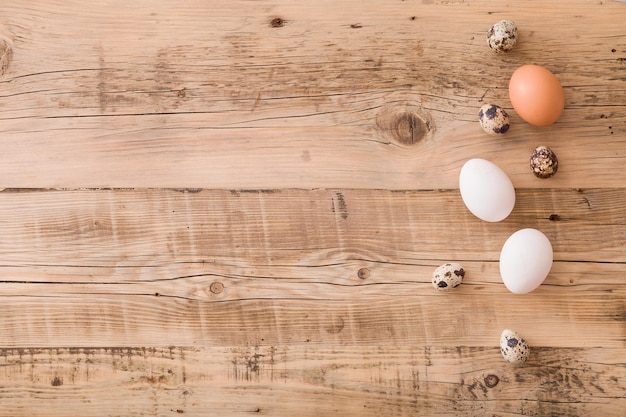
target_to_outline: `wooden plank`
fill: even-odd
[[[396,291],[405,290],[404,296],[390,296],[378,301],[356,288],[341,300],[309,300],[305,297],[278,294],[271,298],[226,299],[222,302],[198,301],[151,294],[124,295],[115,293],[90,295],[80,292],[81,287],[66,290],[69,294],[57,294],[65,289],[66,284],[51,295],[45,295],[46,286],[40,286],[37,296],[2,296],[5,313],[0,320],[4,329],[2,346],[13,347],[99,346],[130,346],[134,341],[151,346],[183,345],[240,346],[259,343],[295,346],[307,344],[366,346],[370,345],[463,346],[496,345],[501,331],[510,327],[515,328],[539,346],[564,347],[600,346],[623,349],[625,337],[625,298],[622,286],[617,295],[606,296],[608,289],[573,296],[568,293],[541,293],[524,297],[463,292],[447,297],[419,294],[419,290],[409,285],[396,287]],[[307,287],[310,292],[322,284]]]
[[[430,415],[494,415],[508,416],[531,415],[619,415],[626,403],[626,380],[624,376],[623,350],[601,348],[571,349],[542,348],[534,350],[527,366],[515,367],[502,361],[497,347],[426,348],[422,347],[293,347],[264,345],[233,348],[141,348],[3,349],[0,353],[0,377],[13,383],[0,385],[0,414],[15,416],[63,416],[70,412],[84,416],[110,416],[233,415],[288,415],[321,416],[330,414],[348,416],[401,416],[409,414]],[[36,408],[34,404],[47,404],[46,410]]]
[[[553,147],[562,162],[560,172],[549,187],[622,187],[626,180],[623,168],[626,113],[624,109],[626,38],[623,33],[623,4],[616,1],[526,2],[509,9],[487,2],[397,2],[357,1],[338,7],[335,2],[302,3],[194,2],[181,6],[178,1],[99,2],[86,8],[82,1],[26,1],[18,7],[8,3],[0,6],[1,23],[13,41],[14,58],[2,80],[0,101],[3,150],[0,160],[0,177],[6,187],[31,187],[368,188],[455,188],[461,163],[472,157],[496,158],[519,187],[540,188],[546,185],[529,174],[528,161],[532,149],[540,143]],[[566,109],[561,121],[547,128],[530,127],[513,114],[513,128],[504,140],[487,137],[476,123],[478,107],[492,100],[511,110],[506,91],[509,75],[517,66],[531,62],[546,65],[558,75],[566,89]],[[520,25],[521,44],[510,54],[500,57],[487,48],[483,38],[490,25],[501,18],[513,18]]]
[[[483,346],[498,338],[501,329],[512,326],[534,337],[534,342],[542,346],[575,347],[599,346],[623,347],[626,339],[626,288],[621,277],[624,266],[624,189],[576,190],[518,190],[518,206],[509,219],[494,225],[475,219],[463,206],[457,191],[295,190],[224,191],[220,190],[115,190],[33,191],[5,190],[0,195],[3,264],[0,268],[4,312],[0,324],[5,330],[4,347],[203,345],[238,346],[265,343],[278,345],[323,344],[356,345]],[[553,241],[556,262],[543,287],[525,296],[509,294],[500,281],[497,260],[501,245],[511,232],[526,226],[540,227]],[[463,261],[468,273],[463,286],[451,295],[437,293],[429,282],[435,266],[450,260]]]
[[[534,227],[543,231],[552,241],[556,261],[625,263],[626,255],[624,251],[626,207],[626,189],[517,189],[516,207],[506,221],[495,223],[482,222],[465,209],[458,190],[391,191],[385,190],[279,190],[58,190],[38,191],[5,189],[0,195],[0,230],[7,238],[0,242],[4,264],[14,263],[79,266],[115,266],[154,265],[163,262],[236,262],[276,267],[283,264],[332,263],[337,260],[356,259],[394,263],[455,260],[496,261],[502,245],[511,233],[523,227]]]

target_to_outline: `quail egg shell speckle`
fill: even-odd
[[[489,30],[487,36],[487,43],[490,48],[496,52],[506,52],[512,50],[516,44],[518,36],[517,33],[517,26],[512,20],[501,20],[493,25]]]
[[[435,288],[440,291],[447,291],[459,286],[461,284],[465,274],[463,267],[458,263],[447,263],[440,266],[434,271],[432,283]]]
[[[548,147],[544,146],[538,146],[533,152],[530,159],[530,166],[533,173],[536,177],[544,179],[551,177],[558,171],[558,160],[555,153]]]
[[[509,129],[510,125],[509,121],[509,117],[506,111],[498,105],[492,104],[486,104],[480,108],[478,115],[480,124],[485,132],[491,135],[505,134]]]
[[[506,329],[501,333],[500,340],[500,348],[502,355],[507,362],[514,363],[521,363],[527,361],[530,351],[529,346],[525,339],[518,333],[510,329]]]

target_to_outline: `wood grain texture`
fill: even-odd
[[[84,397],[100,396],[80,385],[105,384],[119,407],[140,415],[167,415],[167,410],[194,410],[200,415],[213,406],[220,414],[238,411],[237,389],[246,389],[246,410],[263,409],[270,415],[286,415],[303,408],[300,399],[275,405],[276,399],[301,393],[335,405],[314,408],[313,414],[378,415],[388,406],[398,415],[414,412],[477,415],[482,411],[539,416],[555,412],[613,412],[623,406],[624,365],[622,359],[626,338],[626,286],[623,282],[625,189],[555,190],[521,189],[514,213],[504,222],[486,225],[465,211],[457,191],[313,190],[4,190],[0,195],[2,236],[13,236],[3,244],[1,326],[7,356],[42,355],[53,363],[40,365],[45,378],[31,369],[32,383],[45,385],[45,392],[32,395],[57,399],[53,382],[73,380],[77,390],[66,398],[71,404]],[[520,296],[508,293],[500,282],[496,258],[506,236],[524,225],[541,228],[553,241],[556,261],[546,282],[534,293]],[[216,396],[193,401],[163,393],[172,376],[162,370],[149,376],[126,376],[123,383],[108,363],[97,366],[101,381],[88,381],[87,370],[74,371],[90,354],[109,362],[108,355],[120,355],[131,362],[147,352],[165,353],[179,348],[179,366],[200,374],[218,372],[211,383],[177,381],[171,389],[195,393],[218,390]],[[518,374],[500,358],[497,342],[502,329],[510,326],[525,334],[538,358],[550,357],[550,366],[532,362]],[[434,267],[450,259],[462,261],[468,272],[463,285],[451,295],[436,292],[429,281]],[[296,370],[285,364],[288,375],[267,381],[258,374],[273,350],[286,348],[294,361],[311,361],[310,369]],[[411,363],[416,350],[438,354],[441,363],[410,379],[402,362]],[[616,356],[583,371],[561,364],[605,349]],[[394,375],[387,365],[373,363],[387,375],[372,374],[370,354],[381,350],[398,357]],[[483,380],[492,366],[498,379],[510,383],[505,391],[485,389]],[[309,381],[311,377],[324,381],[337,371],[347,386]],[[248,355],[239,365],[223,355],[228,349]],[[203,365],[187,359],[192,354],[222,358]],[[610,376],[598,381],[596,367],[611,367],[617,386]],[[448,373],[453,382],[433,380],[427,373]],[[331,361],[333,373],[313,365],[317,361]],[[142,371],[145,365],[126,366],[129,375]],[[411,393],[408,384],[422,384],[423,390]],[[120,401],[128,388],[141,392]],[[520,402],[520,393],[532,388],[534,393]],[[546,370],[563,366],[560,376]],[[37,366],[38,359],[19,359]],[[11,403],[15,394],[8,392],[4,398]],[[564,389],[571,399],[558,399]],[[352,358],[341,364],[342,354]]]
[[[0,2],[0,295],[0,416],[341,416],[621,416],[626,405],[626,172],[626,60],[625,3],[615,1],[513,2],[421,0],[375,1],[129,1],[25,0],[19,3]],[[514,211],[503,223],[485,223],[472,216],[461,202],[457,178],[462,163],[473,156],[494,160],[511,176],[518,197]],[[507,93],[508,78],[517,66],[529,63],[545,65],[563,81],[566,109],[559,122],[543,129],[524,124],[511,108]],[[513,295],[503,287],[497,263],[502,245],[510,234],[523,227],[535,227],[551,238],[555,262],[544,284],[531,294]],[[506,17],[518,22],[521,40],[513,52],[498,56],[487,48],[484,37],[489,25]],[[478,108],[489,101],[502,105],[512,115],[512,129],[503,139],[486,136],[477,122]],[[531,359],[521,367],[505,363],[500,354],[497,339],[505,327],[519,331],[531,345]],[[535,179],[527,165],[532,149],[541,144],[550,146],[559,155],[559,173],[550,180]],[[431,285],[432,270],[447,261],[461,262],[467,271],[463,284],[450,294],[438,293]]]
[[[20,415],[23,411],[19,404],[46,404],[53,406],[30,415],[63,416],[79,409],[84,416],[261,415],[287,415],[296,410],[305,416],[340,415],[353,416],[456,415],[542,416],[549,415],[619,415],[625,403],[626,387],[622,368],[616,368],[606,363],[623,360],[621,349],[537,349],[525,367],[515,368],[502,363],[497,347],[467,348],[367,347],[357,352],[352,348],[336,347],[330,348],[255,346],[242,346],[235,348],[132,348],[8,349],[0,351],[1,374],[12,381],[11,386],[0,387],[5,415]]]
[[[550,144],[561,160],[562,173],[551,183],[555,187],[622,187],[626,181],[623,165],[626,116],[622,103],[626,92],[626,38],[623,29],[624,5],[618,2],[526,2],[509,7],[488,2],[396,2],[382,5],[375,1],[266,3],[245,1],[195,2],[107,0],[88,7],[77,1],[28,1],[21,8],[9,3],[0,6],[0,17],[14,38],[14,60],[1,82],[3,152],[0,158],[0,177],[8,187],[181,187],[222,188],[333,187],[403,189],[456,187],[458,170],[465,159],[476,156],[499,159],[518,187],[543,187],[543,183],[528,175],[527,159],[537,144]],[[566,111],[557,124],[546,128],[531,128],[513,114],[513,128],[503,141],[485,136],[476,120],[480,105],[494,101],[511,110],[507,94],[508,77],[520,64],[541,63],[557,74],[566,89]],[[485,46],[485,32],[494,21],[513,17],[520,27],[520,45],[510,55],[496,55]],[[283,18],[283,27],[272,27],[272,19]]]

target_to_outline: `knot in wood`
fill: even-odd
[[[337,334],[341,332],[344,328],[345,326],[345,322],[343,318],[341,317],[337,317],[339,318],[333,318],[333,319],[326,327],[326,329],[327,333],[332,334]]]
[[[12,42],[1,33],[0,34],[0,76],[4,74],[8,68],[12,59],[13,53]]]
[[[488,374],[484,379],[485,386],[486,386],[489,388],[494,388],[499,382],[499,378],[498,376],[493,374]]]
[[[285,21],[283,18],[279,17],[274,17],[270,22],[270,26],[274,28],[284,27]]]
[[[358,277],[363,280],[369,278],[370,274],[370,272],[368,268],[360,268],[357,273]]]
[[[414,144],[421,140],[424,137],[428,130],[425,122],[415,114],[406,112],[398,117],[395,123],[395,131],[393,132],[397,141],[403,144],[410,145]]]
[[[216,282],[211,283],[209,287],[210,292],[214,294],[219,294],[223,292],[224,288],[224,287],[223,283],[219,282],[216,281]]]
[[[425,139],[430,133],[432,129],[428,116],[420,112],[418,106],[404,106],[404,108],[386,108],[380,111],[376,121],[377,127],[395,142],[407,146],[414,145]]]

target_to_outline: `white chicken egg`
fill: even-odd
[[[536,289],[545,279],[549,273],[553,262],[553,250],[549,239],[541,231],[530,228],[525,228],[513,233],[506,241],[501,250],[499,266],[502,280],[507,289],[513,293],[520,294],[528,293]]]
[[[462,199],[469,211],[477,217],[488,222],[497,222],[506,218],[514,208],[515,202],[515,191],[512,183],[509,178],[498,166],[491,162],[480,158],[467,160],[461,169],[459,177],[459,186]]]

